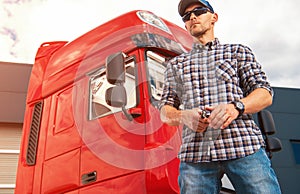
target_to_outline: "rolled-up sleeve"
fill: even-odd
[[[243,87],[244,94],[245,96],[249,95],[252,91],[258,88],[263,88],[269,91],[269,92],[273,97],[274,93],[273,90],[269,83],[267,79],[266,73],[262,70],[262,66],[257,62],[253,53],[250,48],[249,48],[245,46],[240,46],[238,52],[238,61],[240,82],[242,89]]]
[[[164,84],[162,98],[161,97],[159,108],[160,108],[165,105],[169,105],[179,109],[180,103],[179,93],[180,93],[179,89],[181,84],[179,83],[178,82],[179,79],[176,74],[176,65],[175,58],[167,63],[167,65],[166,69],[164,73]]]

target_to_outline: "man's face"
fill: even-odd
[[[196,15],[195,13],[191,13],[189,18],[186,19],[190,19],[185,21],[185,26],[188,32],[194,37],[198,38],[205,35],[206,34],[213,30],[213,25],[215,21],[215,19],[214,14],[208,11],[205,13],[201,14],[197,16]],[[192,11],[196,8],[202,8],[204,7],[200,4],[191,4],[185,11],[185,13]]]

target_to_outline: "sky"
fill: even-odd
[[[134,10],[147,10],[184,28],[184,25],[177,11],[178,0],[112,0],[108,1],[100,0],[0,0],[0,61],[11,62],[26,63],[33,64],[35,55],[38,48],[43,42],[63,40],[71,41],[88,31],[115,17],[127,12]],[[272,86],[295,88],[300,88],[300,71],[298,67],[300,64],[300,27],[299,17],[300,19],[300,1],[296,0],[274,1],[276,0],[254,0],[250,1],[234,0],[209,0],[219,18],[215,28],[215,34],[221,43],[240,43],[249,46],[253,51],[258,61],[262,66],[267,75]]]

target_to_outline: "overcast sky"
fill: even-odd
[[[37,49],[42,42],[61,40],[65,40],[70,41],[101,24],[117,16],[129,11],[136,10],[148,10],[184,28],[177,11],[177,7],[179,0],[114,0],[107,1],[101,0],[0,0],[0,61],[27,63],[34,63],[34,57]],[[250,1],[236,0],[210,0],[210,2],[219,16],[219,20],[216,26],[215,33],[222,43],[241,43],[250,47],[254,52],[258,60],[262,65],[268,76],[272,86],[300,88],[300,71],[298,67],[300,64],[300,22],[298,21],[300,17],[300,0],[294,0],[277,1],[273,0],[254,0]]]

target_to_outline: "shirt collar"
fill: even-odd
[[[213,41],[209,42],[208,43],[204,45],[198,42],[197,43],[193,43],[192,50],[210,50],[216,48],[220,43],[218,39],[219,38],[215,38]]]

